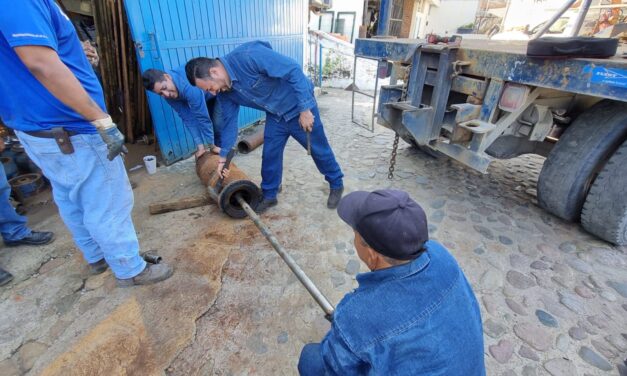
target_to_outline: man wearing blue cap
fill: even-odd
[[[301,353],[298,367],[300,375],[359,375],[363,374],[390,375],[485,375],[482,327],[479,307],[472,290],[459,266],[447,250],[437,242],[429,240],[426,215],[422,209],[406,192],[395,190],[379,190],[373,192],[355,191],[342,199],[337,210],[340,218],[353,228],[355,235],[354,243],[359,257],[372,272],[357,274],[358,288],[344,297],[335,310],[332,327],[320,344],[306,344]]]

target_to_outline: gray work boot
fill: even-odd
[[[13,281],[13,275],[7,271],[1,268],[0,269],[0,286],[1,286],[8,284],[12,279]]]
[[[173,268],[168,265],[164,263],[157,264],[153,264],[147,263],[146,267],[141,273],[136,276],[132,278],[126,279],[117,279],[117,287],[130,287],[136,285],[146,285],[156,283],[164,280],[169,278],[173,273]]]
[[[259,204],[255,210],[256,214],[260,214],[264,212],[269,208],[277,205],[279,200],[275,199],[268,199],[264,198]]]
[[[343,193],[344,188],[343,187],[335,189],[331,189],[329,195],[327,203],[327,207],[330,209],[336,209],[338,205]]]
[[[90,269],[90,274],[95,275],[100,274],[104,272],[108,269],[108,265],[105,259],[104,258],[94,263],[89,263]]]

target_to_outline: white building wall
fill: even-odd
[[[359,26],[362,25],[364,0],[333,0],[333,7],[329,11],[335,12],[334,19],[337,18],[337,12],[355,12],[355,23],[353,33],[353,41],[359,37]],[[313,30],[318,30],[319,17],[310,12],[310,17],[309,28]]]
[[[479,0],[441,0],[438,7],[432,6],[427,17],[427,22],[424,28],[424,34],[434,33],[440,35],[451,35],[457,33],[457,28],[463,25],[474,22]]]
[[[505,31],[518,27],[522,27],[526,25],[532,28],[541,23],[548,20],[563,4],[564,0],[546,0],[542,2],[531,2],[527,0],[511,0],[509,9],[505,18],[504,27]],[[577,10],[568,10],[564,16],[574,16],[577,12]]]

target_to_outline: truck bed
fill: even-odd
[[[503,41],[493,40],[463,39],[461,46],[462,49],[497,52],[501,52],[509,54],[526,55],[527,41]],[[616,55],[608,59],[603,59],[585,58],[581,59],[591,62],[605,62],[611,60],[624,65],[627,69],[627,59],[623,58],[622,55],[627,52],[627,49],[620,45]],[[406,39],[407,42],[411,41],[410,39]]]
[[[493,78],[568,92],[623,101],[627,101],[627,59],[621,58],[625,48],[620,48],[617,55],[608,59],[583,58],[565,59],[549,59],[526,57],[526,41],[463,40],[456,57],[457,60],[469,62],[470,66],[464,67],[463,74],[476,77]],[[359,57],[396,61],[408,61],[419,44],[424,51],[437,51],[447,47],[440,45],[427,45],[424,40],[412,39],[391,39],[387,38],[357,39],[355,45],[355,55]]]

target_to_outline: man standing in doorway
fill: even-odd
[[[0,0],[0,98],[0,115],[8,126],[13,128],[29,156],[41,169],[52,185],[54,198],[61,216],[73,235],[74,240],[94,272],[101,272],[110,266],[120,287],[154,283],[168,278],[173,270],[165,264],[148,264],[139,256],[139,244],[132,220],[133,194],[120,153],[125,153],[124,138],[106,111],[102,89],[85,55],[72,23],[53,0],[32,0],[14,1]]]
[[[198,159],[206,150],[206,144],[214,153],[219,153],[220,149],[214,145],[220,145],[220,130],[218,125],[220,120],[219,106],[214,95],[208,92],[204,92],[198,88],[191,85],[187,80],[184,66],[167,72],[156,69],[148,69],[142,74],[143,84],[145,89],[162,97],[178,114],[187,130],[191,133],[193,141],[197,148],[195,155]]]
[[[223,126],[221,158],[224,158],[235,143],[237,136],[237,120],[240,105],[266,111],[266,121],[262,162],[262,187],[264,199],[256,209],[260,212],[278,203],[277,196],[282,179],[283,153],[287,140],[291,136],[305,148],[310,136],[312,157],[318,169],[325,177],[330,186],[330,192],[327,202],[327,208],[336,208],[343,193],[343,174],[326,137],[313,93],[313,85],[304,74],[300,65],[295,61],[274,51],[267,42],[257,41],[243,44],[225,56],[219,59],[197,58],[190,60],[186,66],[186,74],[191,83],[219,97],[221,107]]]

